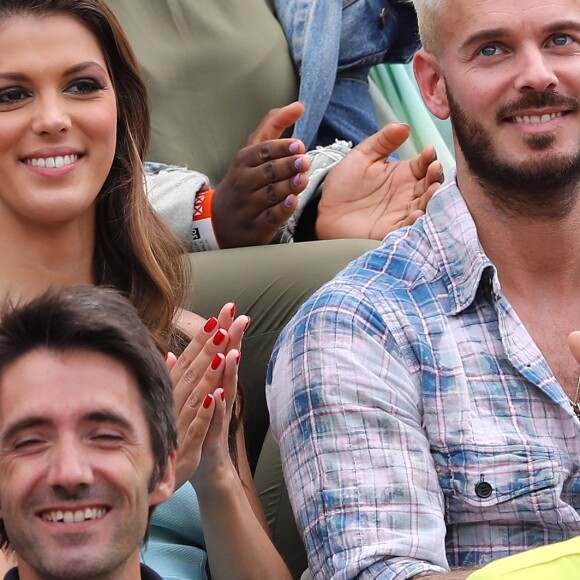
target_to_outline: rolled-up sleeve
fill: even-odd
[[[422,422],[422,413],[418,366],[408,359],[387,328],[384,315],[357,289],[329,290],[320,294],[303,308],[286,329],[276,347],[269,371],[267,393],[273,433],[279,445],[290,498],[307,550],[311,571],[315,579],[388,578],[405,579],[423,573],[447,572],[443,498]]]

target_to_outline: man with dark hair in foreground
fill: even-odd
[[[16,552],[18,566],[7,573],[6,579],[38,580],[43,579],[160,579],[156,573],[139,562],[139,548],[147,534],[148,522],[153,507],[170,497],[174,484],[174,464],[177,441],[171,383],[166,365],[132,306],[113,290],[81,286],[57,292],[47,293],[27,305],[8,310],[0,321],[0,543]]]

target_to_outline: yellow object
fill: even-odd
[[[580,536],[569,540],[540,547],[494,561],[468,576],[468,580],[493,580],[497,579],[514,580],[580,580]]]

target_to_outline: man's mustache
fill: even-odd
[[[497,113],[497,120],[501,121],[508,117],[512,117],[521,114],[521,112],[530,109],[539,109],[553,107],[570,112],[577,112],[580,108],[580,99],[565,96],[555,91],[548,91],[546,92],[531,92],[524,95],[511,103],[501,106]]]

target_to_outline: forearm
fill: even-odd
[[[404,578],[423,573],[439,573],[447,569],[442,495],[417,406],[417,390],[409,375],[405,362],[395,352],[389,355],[381,341],[386,334],[384,326],[358,328],[352,318],[377,321],[370,308],[354,293],[327,301],[327,295],[314,304],[304,320],[298,318],[287,329],[273,358],[272,385],[268,392],[273,434],[278,437],[290,497],[295,508],[295,514],[309,550],[309,562],[315,577]],[[334,311],[334,303],[340,303],[340,312]]]
[[[240,479],[233,470],[228,477],[221,478],[205,489],[197,490],[204,533],[212,578],[216,580],[235,578],[242,579],[284,580],[290,578],[290,573],[258,519],[252,508]]]

